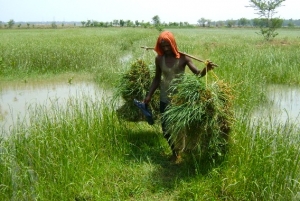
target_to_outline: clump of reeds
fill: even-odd
[[[150,87],[153,77],[153,72],[143,59],[138,59],[132,63],[129,69],[122,73],[118,82],[116,89],[115,97],[121,97],[124,102],[122,106],[116,110],[119,117],[125,120],[130,121],[144,121],[145,118],[139,109],[134,105],[133,100],[136,99],[141,101],[145,98],[146,94]],[[150,104],[149,105],[152,111],[154,120],[159,113],[159,95],[158,90],[153,96]]]
[[[173,143],[177,144],[178,138],[184,136],[184,139],[179,139],[184,141],[184,150],[196,154],[199,158],[207,157],[211,158],[217,155],[222,155],[228,142],[228,136],[234,119],[233,114],[232,102],[234,97],[232,88],[228,84],[221,80],[220,80],[207,84],[195,75],[186,74],[173,81],[170,92],[171,103],[168,107],[163,117],[165,120],[172,138]]]

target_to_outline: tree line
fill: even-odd
[[[16,22],[12,19],[7,22],[0,21],[0,28],[32,28],[43,25],[51,28],[55,28],[67,26],[92,27],[112,27],[116,26],[121,27],[141,27],[146,28],[158,25],[157,24],[157,21],[148,22],[140,21],[136,20],[136,21],[125,20],[119,19],[121,20],[114,20],[110,22],[103,22],[99,21],[91,20],[76,22],[61,22],[57,21],[49,22]],[[235,27],[258,27],[263,26],[266,20],[262,18],[256,18],[252,19],[242,18],[236,20],[230,19],[232,20],[225,20],[213,21],[209,19],[204,18],[200,18],[196,24],[191,24],[187,22],[160,22],[159,20],[159,25],[163,27],[200,27],[230,27],[228,28]],[[273,18],[279,21],[277,27],[287,27],[291,28],[296,27],[300,27],[300,19],[285,19]]]

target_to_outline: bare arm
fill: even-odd
[[[208,62],[207,66],[205,67],[200,71],[194,64],[191,59],[192,58],[190,58],[187,56],[185,56],[186,63],[190,70],[195,74],[201,77],[205,76],[207,72],[213,69],[214,67],[213,68],[213,64],[212,62]]]
[[[145,99],[144,98],[144,103],[148,104],[151,100],[151,98],[155,91],[158,87],[160,83],[161,79],[161,69],[159,59],[159,57],[156,57],[155,62],[156,67],[155,72],[155,77],[154,77],[149,91]]]

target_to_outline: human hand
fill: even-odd
[[[208,72],[209,71],[215,69],[213,68],[219,65],[214,64],[212,61],[208,60],[207,60],[206,59],[205,64]]]
[[[147,104],[151,101],[151,97],[147,96],[146,97],[143,101],[146,105]]]

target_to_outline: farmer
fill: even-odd
[[[188,66],[191,71],[196,75],[200,77],[205,76],[207,72],[213,69],[213,63],[209,62],[201,71],[195,66],[190,57],[183,54],[178,51],[175,39],[172,33],[168,31],[163,31],[159,36],[157,40],[156,45],[154,49],[157,53],[155,60],[156,69],[155,70],[155,77],[154,77],[149,91],[144,100],[144,103],[147,104],[151,101],[151,98],[157,88],[160,86],[160,112],[164,113],[165,110],[170,101],[168,94],[169,87],[172,80],[179,75],[185,73],[185,67]],[[170,146],[172,150],[172,160],[176,161],[180,161],[181,159],[180,153],[183,149],[177,147],[172,143],[170,138],[171,134],[167,132],[167,125],[162,118],[162,128],[163,134]]]

